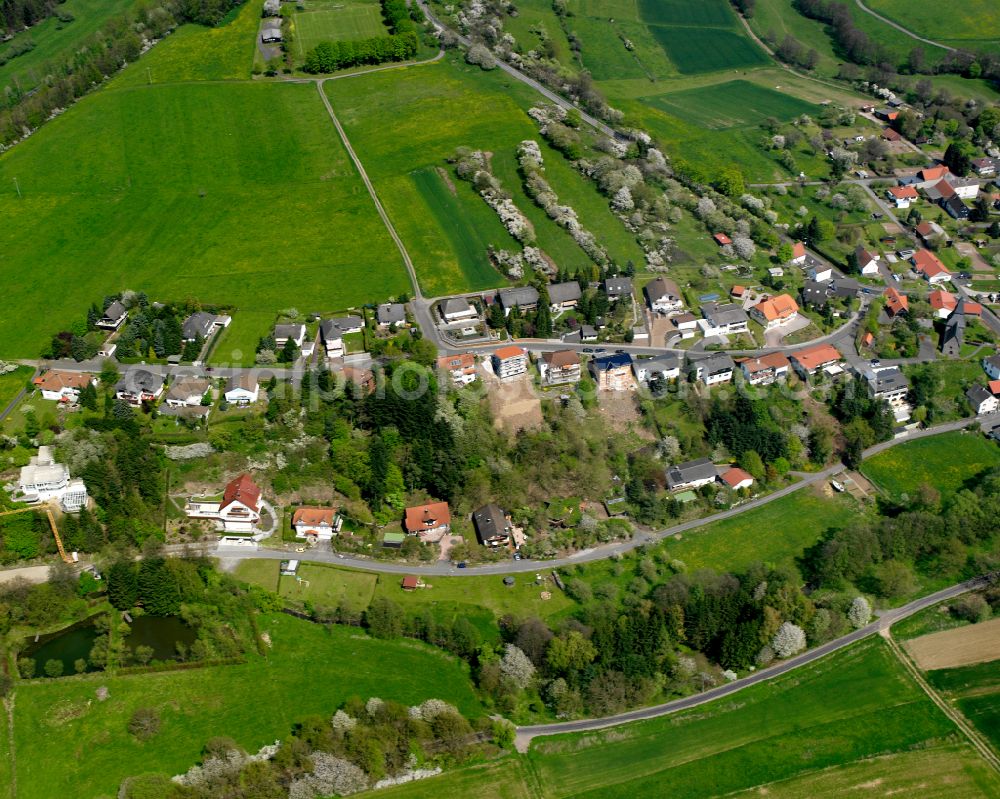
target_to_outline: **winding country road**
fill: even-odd
[[[519,751],[526,752],[532,740],[537,737],[599,730],[631,722],[656,718],[691,708],[713,700],[729,696],[751,686],[762,683],[806,665],[838,650],[884,630],[893,624],[939,602],[951,599],[987,583],[988,577],[979,577],[941,590],[884,613],[881,617],[866,626],[799,655],[745,677],[698,694],[658,705],[639,709],[609,717],[521,727],[517,729],[516,744]]]

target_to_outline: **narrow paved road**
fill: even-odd
[[[604,718],[519,727],[517,731],[516,743],[519,751],[525,752],[535,737],[594,731],[631,722],[656,718],[691,708],[713,700],[729,696],[751,686],[762,683],[806,665],[882,630],[903,619],[939,602],[954,598],[968,591],[986,584],[986,577],[979,577],[936,592],[885,613],[878,619],[864,627],[778,664],[761,670],[743,678],[693,696]]]
[[[274,560],[294,558],[304,562],[326,563],[367,571],[390,574],[413,574],[447,576],[475,576],[532,573],[606,559],[677,534],[695,530],[713,523],[725,520],[775,501],[811,485],[828,480],[846,467],[838,463],[818,472],[809,474],[800,481],[765,496],[707,517],[696,519],[655,532],[636,534],[632,539],[577,552],[569,556],[548,560],[511,560],[459,569],[449,561],[441,561],[428,565],[380,561],[327,551],[306,551],[299,554],[292,549],[273,550],[269,549],[253,550],[241,547],[220,547],[213,553],[230,567],[245,559],[265,559]],[[877,444],[864,451],[864,458],[872,457],[898,444],[943,433],[963,429],[978,421],[977,416],[936,426]]]
[[[933,40],[922,37],[890,19],[876,12],[869,8],[860,0],[855,0],[856,4],[861,10],[893,28],[918,41],[952,52],[958,52],[957,48],[952,47]]]

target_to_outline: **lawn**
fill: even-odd
[[[498,71],[489,73],[473,70],[451,57],[435,64],[329,82],[324,88],[414,261],[424,291],[432,296],[505,284],[505,280],[495,271],[491,275],[467,255],[487,228],[485,220],[458,225],[453,217],[443,226],[430,209],[436,206],[446,209],[451,202],[443,192],[451,190],[420,175],[422,170],[443,166],[460,145],[493,153],[505,187],[534,223],[540,243],[560,265],[560,253],[572,266],[582,255],[568,234],[536,209],[524,197],[512,163],[517,144],[527,138],[539,139],[537,128],[524,111],[539,98]],[[593,231],[619,263],[638,256],[638,247],[588,181],[559,162],[559,156],[545,146],[546,171],[563,202],[577,209],[582,224]],[[461,190],[455,196],[468,209]],[[458,228],[446,234],[448,226]]]
[[[746,36],[737,31],[717,28],[650,26],[650,31],[682,75],[686,75],[728,70],[743,69],[770,63],[768,56]]]
[[[135,0],[66,0],[55,9],[57,14],[70,14],[74,17],[73,21],[66,23],[60,21],[57,16],[51,17],[25,31],[19,33],[0,46],[0,55],[24,41],[35,42],[35,49],[14,58],[0,68],[0,86],[7,87],[17,84],[25,92],[35,87],[45,75],[44,67],[47,62],[73,52],[88,38],[110,19],[116,17],[135,4]]]
[[[257,584],[288,599],[336,608],[344,601],[352,608],[364,609],[370,604],[379,576],[373,573],[343,569],[317,564],[301,564],[298,571],[299,581],[294,577],[279,575],[279,561],[249,559],[241,562],[235,573],[238,578]]]
[[[967,40],[966,46],[975,49],[976,42],[1000,38],[1000,18],[995,0],[964,0],[960,3],[943,4],[935,0],[870,0],[865,4],[873,10],[915,32],[930,39],[949,43]]]
[[[838,781],[841,768],[863,768],[868,757],[902,754],[916,748],[936,753],[949,750],[971,766],[967,746],[954,744],[954,727],[909,678],[883,642],[873,638],[785,677],[741,692],[735,700],[721,700],[684,713],[588,735],[572,735],[536,740],[529,757],[546,797],[624,797],[653,796],[667,784],[672,798],[718,796],[813,775],[821,787]],[[974,768],[962,781],[962,788],[969,796],[988,796],[1000,787],[999,779],[984,767]],[[904,767],[884,769],[898,780],[908,779]]]
[[[392,799],[467,799],[472,796],[478,799],[536,799],[538,795],[534,781],[526,763],[519,758],[510,757],[502,760],[479,764],[429,779],[414,782],[401,786],[379,790],[377,796]]]
[[[671,93],[642,98],[644,102],[661,109],[686,121],[709,129],[721,129],[744,125],[759,124],[769,117],[774,117],[782,121],[787,121],[803,114],[814,114],[818,108],[792,95],[786,94],[743,80],[735,80],[724,83]]]
[[[221,332],[208,358],[208,362],[215,366],[251,366],[255,364],[256,350],[260,338],[270,333],[275,322],[277,312],[265,311],[241,311],[233,315],[231,324]]]
[[[260,9],[258,3],[246,2],[232,13],[225,23],[213,28],[191,25],[183,25],[111,81],[110,88],[151,84],[215,80],[250,80],[256,39],[260,24]]]
[[[155,771],[176,775],[197,760],[205,742],[213,736],[228,735],[251,751],[288,734],[294,724],[310,714],[329,715],[347,696],[378,697],[414,704],[435,696],[456,704],[465,714],[476,715],[480,712],[464,667],[440,651],[413,641],[381,641],[369,638],[355,628],[323,627],[279,614],[260,618],[260,628],[269,634],[274,644],[266,659],[252,655],[246,664],[169,673],[46,680],[17,687],[14,731],[17,753],[18,799],[48,799],[54,796],[115,796],[119,782],[127,775]],[[137,707],[156,707],[162,719],[161,732],[145,743],[139,743],[126,732],[127,720]],[[101,685],[107,686],[111,696],[103,703],[94,700],[94,690]]]
[[[992,744],[995,749],[1000,748],[1000,669],[997,661],[993,661],[959,668],[933,670],[926,673],[926,678],[938,690],[944,693]]]
[[[236,320],[242,312],[270,313],[307,303],[333,308],[379,301],[410,288],[401,260],[333,129],[313,85],[190,83],[104,91],[87,98],[0,158],[0,185],[10,187],[17,176],[23,199],[8,190],[0,198],[0,213],[8,222],[0,231],[0,273],[7,285],[8,312],[0,321],[3,356],[36,357],[52,333],[83,318],[88,304],[112,292],[132,287],[162,301],[190,298],[236,306]],[[44,303],[46,314],[33,312]],[[31,281],[15,277],[31,273]]]
[[[296,45],[302,58],[317,44],[327,41],[356,40],[388,35],[388,31],[383,24],[380,6],[376,0],[350,0],[346,2],[325,0],[310,0],[303,11],[296,11],[293,17]]]
[[[18,394],[21,390],[25,388],[34,371],[31,367],[19,366],[14,371],[0,376],[0,413],[2,413]]]
[[[965,486],[974,483],[977,477],[988,470],[1000,465],[1000,447],[976,433],[950,432],[898,445],[864,462],[861,472],[896,501],[905,495],[913,496],[923,483],[932,486],[945,495],[953,494]]]

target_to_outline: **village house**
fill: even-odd
[[[538,366],[542,385],[549,386],[577,383],[581,377],[581,365],[579,355],[573,350],[561,350],[553,352],[543,352],[538,362]]]
[[[978,176],[982,178],[990,178],[996,176],[1000,165],[1000,159],[989,157],[984,157],[972,160],[971,165]]]
[[[804,265],[806,262],[808,253],[807,252],[804,242],[800,241],[793,242],[792,251],[792,256],[790,263],[798,265]]]
[[[982,358],[982,366],[987,375],[993,380],[997,380],[1000,379],[1000,353]]]
[[[720,474],[718,479],[723,484],[735,491],[750,488],[754,483],[754,478],[747,472],[740,468],[733,466]]]
[[[758,357],[742,359],[738,362],[745,379],[750,385],[768,385],[786,377],[790,367],[789,359],[782,352],[775,352]]]
[[[405,509],[404,528],[408,534],[418,536],[423,542],[436,542],[450,532],[450,510],[447,502],[433,502]]]
[[[800,292],[800,298],[803,305],[812,308],[823,308],[828,304],[830,297],[830,289],[828,285],[820,282],[810,280],[805,282]]]
[[[456,297],[447,299],[439,305],[439,311],[444,321],[448,323],[467,321],[478,318],[478,314],[476,310],[467,298],[463,297]]]
[[[670,491],[674,492],[697,488],[715,482],[717,478],[717,471],[710,458],[701,458],[691,461],[669,466],[666,471],[667,486]]]
[[[926,246],[930,245],[935,242],[939,241],[946,236],[945,230],[936,222],[925,220],[919,223],[914,229],[917,235],[924,244]]]
[[[892,202],[894,202],[897,209],[908,209],[912,203],[919,199],[919,194],[913,186],[895,186],[887,189],[886,194],[888,199]]]
[[[961,349],[964,343],[966,320],[965,314],[960,312],[957,305],[956,310],[947,318],[941,337],[940,348],[943,355],[950,357],[958,357],[961,353]]]
[[[928,301],[936,317],[940,319],[946,319],[953,313],[957,305],[957,300],[954,294],[942,289],[938,289],[929,293],[928,297]]]
[[[901,141],[903,137],[891,127],[885,127],[881,134],[881,138],[887,142],[894,143]]]
[[[908,297],[900,292],[894,287],[889,286],[883,294],[885,301],[885,311],[892,320],[907,313],[909,309],[908,302]]]
[[[970,217],[971,211],[961,198],[956,195],[942,200],[940,203],[941,207],[954,219],[959,220],[965,220]]]
[[[624,299],[631,299],[633,294],[633,283],[631,278],[627,277],[614,277],[605,279],[603,286],[605,292],[608,298],[612,303]]]
[[[226,485],[220,501],[205,501],[192,498],[185,504],[185,513],[190,518],[196,518],[214,520],[218,531],[226,533],[253,533],[261,518],[261,490],[245,472]]]
[[[751,308],[750,315],[766,329],[771,329],[789,324],[798,317],[798,306],[794,299],[788,294],[782,294],[764,300]]]
[[[186,342],[191,342],[195,341],[199,338],[206,339],[210,336],[216,323],[216,316],[210,313],[199,311],[188,316],[182,324],[182,339]]]
[[[263,30],[261,34],[261,39],[262,43],[267,44],[280,43],[283,39],[280,25],[273,23],[269,23]]]
[[[666,353],[649,358],[638,358],[633,360],[632,366],[636,379],[641,382],[648,382],[655,379],[668,381],[680,378],[683,362],[683,356],[676,353]]]
[[[397,328],[406,324],[406,318],[405,305],[401,303],[384,303],[377,306],[376,313],[376,318],[379,329],[386,329],[395,326]]]
[[[948,181],[955,195],[963,200],[974,200],[978,196],[980,189],[979,181],[975,178],[969,177],[964,178],[958,177],[954,177]]]
[[[821,370],[829,374],[836,374],[843,371],[841,365],[843,359],[841,354],[836,348],[829,344],[821,344],[796,351],[790,355],[790,362],[797,373],[803,378],[815,375]]]
[[[458,386],[468,385],[476,379],[476,367],[475,356],[471,353],[460,353],[462,354],[440,356],[437,361],[437,368],[448,373],[453,383]]]
[[[609,355],[596,357],[590,361],[589,368],[597,384],[599,390],[612,391],[625,391],[633,389],[635,385],[632,376],[632,363],[631,356],[626,353],[617,353]]]
[[[698,321],[698,325],[705,337],[722,336],[747,332],[749,319],[743,308],[732,303],[720,304],[716,302],[709,302],[701,306],[703,319]]]
[[[33,379],[33,385],[40,390],[43,399],[67,403],[76,403],[79,399],[80,393],[86,386],[97,383],[95,376],[89,374],[56,370],[51,370]]]
[[[160,397],[164,389],[164,378],[148,370],[139,368],[130,368],[115,386],[115,398],[123,400],[134,406],[138,406],[145,402],[152,402]]]
[[[166,405],[173,407],[186,407],[200,406],[205,395],[209,391],[210,383],[207,379],[191,376],[183,376],[175,380],[166,394],[165,401]]]
[[[916,178],[911,185],[920,190],[925,190],[935,184],[947,178],[950,178],[952,174],[947,166],[940,166],[924,168],[918,172]]]
[[[232,405],[246,406],[257,402],[259,397],[259,384],[256,375],[249,371],[243,371],[231,376],[227,382],[224,395],[225,401]]]
[[[833,271],[831,266],[819,262],[815,265],[810,267],[806,273],[809,280],[819,283],[825,283],[831,281],[833,277]]]
[[[924,189],[924,194],[929,201],[938,204],[951,197],[956,196],[956,192],[948,181],[943,179]]]
[[[663,277],[659,277],[644,286],[644,291],[649,307],[653,312],[666,315],[683,309],[684,305],[680,290],[674,282]]]
[[[879,256],[870,252],[863,246],[858,246],[855,251],[854,258],[858,271],[865,276],[873,276],[878,274],[878,264]]]
[[[291,524],[297,539],[313,539],[319,541],[328,541],[341,531],[343,520],[335,508],[313,507],[304,506],[296,508],[293,514]]]
[[[886,367],[876,368],[867,366],[862,368],[861,373],[867,384],[869,394],[873,399],[886,401],[892,409],[897,422],[904,421],[909,418],[909,407],[906,401],[909,390],[908,380],[898,367]]]
[[[298,323],[291,324],[276,324],[273,329],[273,336],[276,348],[280,350],[291,340],[297,348],[301,349],[306,335],[306,324]]]
[[[536,310],[539,299],[539,293],[534,286],[519,287],[502,289],[498,292],[498,300],[504,311],[506,317],[516,308],[522,313]]]
[[[526,374],[528,367],[528,352],[524,348],[516,346],[506,346],[498,349],[493,353],[492,358],[495,374],[499,379],[504,380]]]
[[[726,352],[718,352],[699,360],[694,361],[691,368],[694,373],[695,379],[700,381],[707,386],[711,386],[731,382],[736,364]]]
[[[57,501],[64,511],[70,513],[80,511],[87,503],[87,489],[82,480],[71,478],[67,465],[55,462],[51,447],[40,445],[37,455],[30,457],[28,465],[21,467],[17,484],[10,499],[31,505]]]
[[[553,284],[548,287],[550,309],[553,313],[557,313],[574,308],[576,307],[582,295],[580,284],[575,281],[568,281],[568,282]]]
[[[937,256],[928,250],[919,250],[910,258],[917,274],[932,284],[938,284],[948,282],[951,278],[951,274]]]
[[[511,541],[511,534],[513,526],[511,520],[503,510],[497,504],[491,503],[481,507],[471,515],[479,543],[485,546],[494,547],[507,546]]]
[[[360,317],[351,315],[344,317],[337,317],[322,321],[319,328],[320,338],[324,344],[327,358],[336,358],[343,357],[345,350],[343,339],[345,335],[361,332],[365,322]]]
[[[979,415],[997,413],[1000,409],[1000,400],[984,386],[979,385],[975,385],[966,390],[966,397],[974,414]]]
[[[103,314],[95,323],[97,327],[110,330],[117,330],[123,323],[127,317],[128,313],[122,302],[116,300],[109,305],[105,310]]]
[[[370,369],[350,366],[345,366],[341,369],[341,373],[346,383],[350,383],[363,395],[368,395],[375,391],[376,387],[376,380],[374,372]]]
[[[698,330],[698,324],[699,320],[690,311],[672,316],[671,319],[671,324],[676,328],[682,339],[693,338]]]

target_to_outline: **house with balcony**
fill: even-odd
[[[37,455],[30,457],[28,465],[20,468],[18,481],[11,495],[12,500],[33,505],[52,502],[57,502],[65,512],[72,513],[81,510],[87,503],[87,488],[81,479],[72,479],[67,465],[54,461],[52,449],[47,446],[40,446]]]
[[[192,498],[185,505],[185,513],[190,518],[213,520],[218,531],[229,534],[234,533],[254,533],[261,519],[261,491],[248,474],[242,474],[226,485],[221,500],[203,500]]]
[[[581,364],[579,355],[573,350],[561,350],[552,352],[544,352],[539,359],[538,365],[542,386],[552,386],[579,383],[581,376]]]

